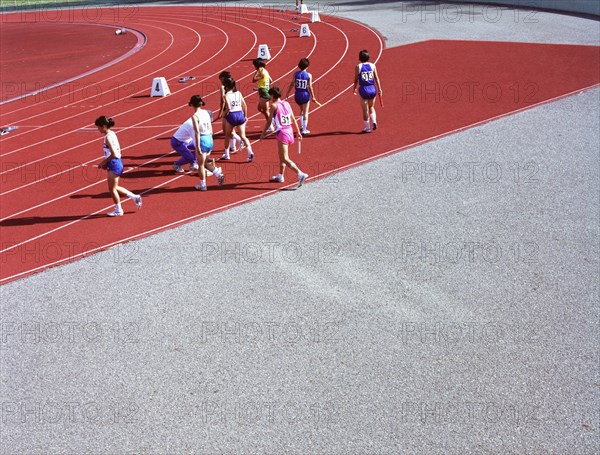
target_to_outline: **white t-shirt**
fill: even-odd
[[[190,117],[178,129],[173,136],[178,140],[182,142],[187,144],[191,143],[194,139],[195,132],[194,131],[194,127],[192,122],[192,118]]]
[[[243,111],[242,104],[242,97],[241,92],[237,91],[235,92],[231,91],[226,93],[225,97],[229,108],[229,112],[239,112]]]
[[[198,122],[199,129],[200,135],[207,135],[212,134],[212,120],[209,111],[205,110],[201,110],[194,115]]]
[[[103,146],[104,152],[104,157],[107,158],[111,155],[111,151],[108,145],[109,136],[110,137],[110,141],[112,145],[115,157],[117,158],[121,158],[121,151],[119,142],[117,138],[116,133],[110,130],[106,134],[104,140]]]
[[[186,144],[192,143],[195,139],[195,134],[193,122],[194,120],[198,122],[200,134],[212,134],[211,117],[208,110],[200,110],[182,124],[173,136],[178,140]]]

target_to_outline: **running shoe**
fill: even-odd
[[[302,173],[301,172],[298,176],[298,183],[297,188],[300,188],[304,182],[305,180],[308,176],[308,174]]]

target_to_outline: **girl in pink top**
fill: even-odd
[[[286,164],[298,175],[298,188],[303,185],[304,180],[309,176],[299,169],[296,164],[289,159],[288,152],[288,146],[294,143],[294,139],[292,123],[298,132],[298,140],[302,141],[302,136],[297,121],[288,102],[284,100],[280,100],[282,94],[279,87],[271,87],[268,92],[271,97],[271,105],[269,108],[269,116],[260,139],[263,139],[266,135],[270,125],[274,122],[276,129],[276,136],[278,144],[278,150],[280,165],[280,173],[272,177],[270,181],[280,182],[284,182],[284,175]]]

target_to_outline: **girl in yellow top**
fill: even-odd
[[[253,82],[257,82],[258,88],[259,102],[257,108],[259,112],[263,114],[267,121],[269,117],[269,103],[270,99],[269,90],[272,80],[266,68],[266,63],[264,59],[258,58],[253,60],[253,65],[256,69],[256,73],[253,77]],[[266,132],[272,132],[275,130],[272,124]]]

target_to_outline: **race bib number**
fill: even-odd
[[[296,79],[296,89],[302,89],[306,90],[307,88],[307,80],[300,79]]]
[[[199,131],[201,134],[205,134],[211,131],[211,124],[210,122],[205,120],[200,120],[196,115],[196,117],[198,124]]]
[[[231,106],[231,110],[233,110],[241,106],[241,101],[237,100],[232,100],[230,104]]]
[[[292,124],[292,120],[291,115],[287,114],[289,115],[281,115],[280,118],[280,122],[282,126],[288,126]]]
[[[361,72],[361,77],[363,81],[373,81],[374,77],[374,72],[372,71],[364,71],[366,72]]]

